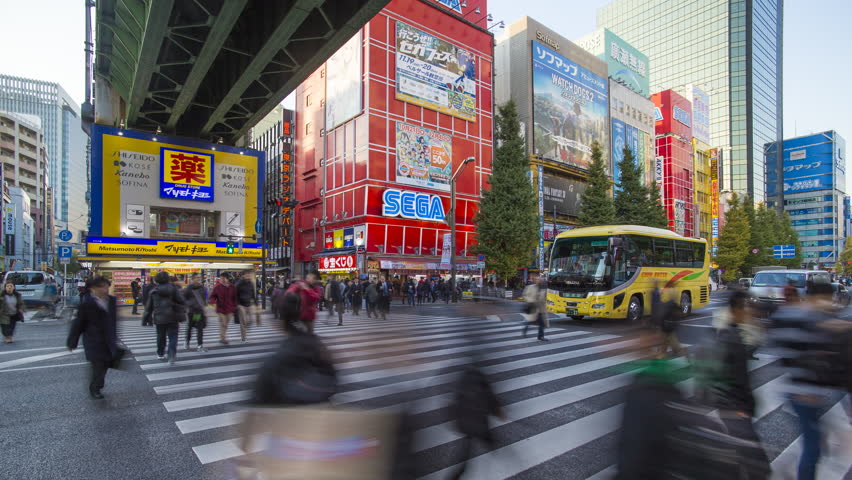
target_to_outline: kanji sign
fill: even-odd
[[[321,257],[318,262],[319,264],[319,271],[322,272],[354,271],[357,267],[357,261],[355,255],[350,254],[348,255],[331,256]]]
[[[214,156],[210,154],[161,147],[161,165],[160,198],[169,198],[213,202],[212,172],[214,165]]]

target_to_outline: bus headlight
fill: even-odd
[[[606,304],[600,303],[596,304],[594,304],[590,307],[593,309],[601,309],[605,308]]]

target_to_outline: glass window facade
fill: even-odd
[[[672,0],[639,1],[631,0],[616,0],[597,11],[597,26],[608,28],[649,56],[651,92],[682,88],[692,83],[711,95],[710,125],[712,146],[722,150],[721,189],[751,195],[757,201],[763,201],[764,169],[763,144],[780,138],[781,80],[775,73],[780,61],[780,19],[782,8],[780,0],[706,0],[701,2]]]

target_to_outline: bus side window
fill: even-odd
[[[643,266],[655,266],[656,264],[654,252],[651,238],[639,236],[630,236],[630,243],[638,253],[638,265]]]
[[[692,267],[693,263],[693,253],[692,242],[684,241],[675,241],[676,249],[676,267]]]
[[[654,247],[654,251],[658,266],[663,267],[675,267],[674,248],[674,242],[671,240],[658,239],[653,239]]]
[[[706,244],[695,242],[697,243],[693,243],[693,251],[694,249],[692,268],[704,268],[704,264],[706,252]]]

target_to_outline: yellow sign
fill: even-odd
[[[244,244],[241,254],[238,249],[234,254],[228,254],[226,250],[226,243],[182,241],[149,239],[134,239],[95,237],[89,237],[87,245],[88,254],[139,255],[198,257],[249,257],[258,258],[262,257],[262,251],[259,244]]]
[[[334,230],[333,237],[333,242],[334,248],[344,248],[344,229]]]
[[[214,199],[212,183],[213,155],[199,152],[165,147],[161,147],[161,174],[160,197],[165,198],[206,201],[211,203]]]

